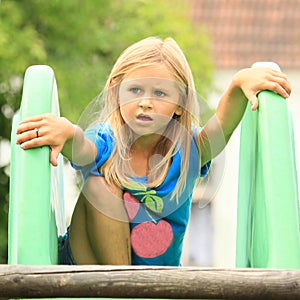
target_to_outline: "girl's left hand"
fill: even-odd
[[[233,78],[233,82],[235,86],[239,86],[242,91],[251,104],[252,110],[256,110],[258,106],[258,99],[257,97],[258,93],[264,90],[268,90],[273,91],[285,98],[288,98],[291,92],[291,87],[287,77],[285,74],[279,71],[268,68],[258,67],[260,68],[252,68],[244,69],[236,73]]]

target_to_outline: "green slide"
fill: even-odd
[[[248,106],[242,124],[240,158],[237,240],[237,267],[290,268],[300,268],[299,211],[292,122],[285,102],[279,95],[266,91],[259,94],[259,110],[253,113]],[[47,66],[33,66],[28,68],[25,75],[21,107],[19,112],[14,119],[11,140],[12,144],[9,224],[9,264],[29,264],[44,265],[57,263],[57,234],[65,232],[62,157],[57,168],[51,167],[49,163],[49,147],[43,147],[24,151],[15,142],[16,138],[15,131],[19,121],[31,116],[51,112],[59,115],[59,109],[56,84],[53,70]]]
[[[22,98],[20,110],[13,120],[13,127],[11,137],[11,159],[10,196],[8,244],[8,260],[9,264],[21,264],[42,265],[57,264],[57,234],[65,232],[63,189],[63,166],[62,157],[59,157],[59,167],[55,168],[50,166],[49,161],[49,157],[50,151],[49,147],[42,147],[25,151],[15,144],[16,138],[16,128],[19,121],[32,116],[51,112],[59,115],[59,109],[56,84],[53,70],[49,66],[30,66],[25,74]]]
[[[236,267],[272,268],[300,269],[300,263],[299,202],[298,193],[297,174],[296,170],[293,125],[291,116],[288,110],[286,100],[277,94],[269,91],[264,91],[259,94],[259,111],[252,111],[249,104],[242,121],[240,147],[237,230]]]

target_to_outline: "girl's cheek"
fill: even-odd
[[[122,106],[126,105],[131,104],[136,101],[135,100],[135,99],[131,97],[124,97],[120,98],[120,105]]]

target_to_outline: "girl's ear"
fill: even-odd
[[[183,112],[183,108],[182,107],[178,105],[174,113],[176,114],[174,115],[181,116]]]
[[[115,89],[116,91],[115,87],[115,83],[113,79],[110,80],[109,88],[112,94],[115,94]]]
[[[111,80],[110,83],[109,87],[111,95],[114,97],[117,97],[118,101],[119,104],[119,99],[118,90],[117,86],[114,80]]]

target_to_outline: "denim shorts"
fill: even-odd
[[[58,264],[61,265],[76,265],[76,263],[73,257],[70,246],[69,241],[69,226],[64,236],[59,236],[58,239]]]

